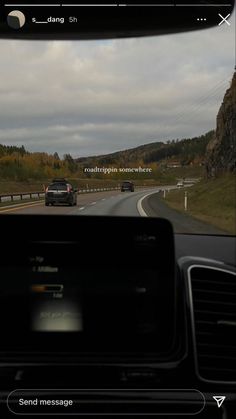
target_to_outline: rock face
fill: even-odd
[[[225,172],[232,172],[236,173],[236,73],[235,71],[230,87],[226,92],[217,116],[216,126],[216,130],[212,140],[208,143],[206,155],[206,169],[208,177],[213,177]]]

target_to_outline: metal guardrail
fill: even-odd
[[[40,199],[40,197],[44,197],[45,193],[41,191],[38,191],[34,192],[26,192],[22,193],[6,194],[0,194],[0,204],[1,202],[5,202],[12,201],[10,202],[26,199],[31,199],[35,198]]]
[[[115,187],[111,188],[90,188],[80,189],[78,190],[78,194],[83,193],[99,192],[108,191],[114,190],[118,190],[121,188],[119,187]]]
[[[20,201],[28,199],[36,199],[44,198],[45,194],[45,192],[41,191],[35,191],[33,192],[28,192],[9,194],[0,194],[0,203],[5,202],[11,201],[12,202]],[[88,193],[95,192],[100,192],[116,190],[120,190],[120,187],[113,187],[107,188],[103,187],[105,188],[90,188],[78,189],[78,194]],[[134,187],[138,188],[153,187],[153,186],[144,185],[140,185]]]

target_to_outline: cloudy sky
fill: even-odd
[[[64,153],[70,153],[75,157],[107,153],[137,146],[155,141],[163,141],[200,135],[215,127],[216,114],[232,76],[235,63],[234,50],[235,24],[234,15],[231,19],[231,26],[224,24],[217,28],[191,33],[145,38],[102,41],[60,41],[41,42],[0,40],[0,144],[23,145],[30,151],[58,152],[62,157]]]

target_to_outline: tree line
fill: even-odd
[[[61,159],[57,152],[50,154],[43,152],[29,152],[25,150],[24,146],[19,147],[15,146],[8,146],[0,144],[0,178],[2,179],[20,181],[48,179],[55,177],[61,177],[72,176],[78,172],[78,166],[77,164],[70,154],[65,154]]]

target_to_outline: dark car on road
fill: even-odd
[[[134,183],[130,181],[124,181],[121,186],[121,192],[129,191],[134,192]]]
[[[77,204],[77,189],[74,189],[72,185],[64,179],[53,179],[53,182],[46,188],[45,195],[45,205],[47,206],[57,204],[67,204],[71,206]]]

